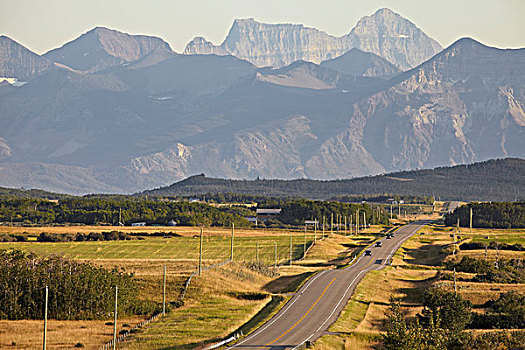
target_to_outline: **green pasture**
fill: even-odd
[[[475,242],[489,243],[494,241],[499,243],[516,244],[516,243],[525,244],[525,229],[520,232],[505,232],[505,230],[497,230],[498,234],[494,235],[495,234],[487,235],[471,235],[473,236],[467,235],[472,238],[472,241]]]
[[[18,242],[0,243],[0,249],[8,249],[12,248],[40,254],[62,254],[68,258],[77,259],[158,259],[197,260],[199,256],[199,237],[173,237],[169,238],[155,237],[148,237],[143,240],[76,242],[59,242],[55,243],[45,242]],[[234,259],[238,261],[255,261],[257,257],[257,245],[259,253],[259,262],[273,264],[275,256],[274,241],[277,245],[277,260],[281,263],[289,259],[290,241],[290,236],[278,235],[280,236],[234,237]],[[230,257],[231,245],[230,237],[220,236],[203,237],[203,260],[225,260]],[[302,257],[304,247],[305,235],[293,235],[292,240],[293,259]],[[313,235],[306,235],[307,248],[314,239]]]

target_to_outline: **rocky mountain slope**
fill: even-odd
[[[51,62],[22,47],[17,52],[26,53],[37,62],[49,62],[43,69],[23,55],[12,55],[0,63],[12,70],[24,66],[27,83],[22,85],[0,84],[0,187],[39,187],[59,192],[81,193],[100,192],[134,192],[171,183],[197,173],[223,178],[340,179],[422,167],[429,168],[504,157],[525,157],[525,49],[502,50],[485,46],[471,39],[462,39],[413,69],[401,73],[379,56],[353,50],[337,59],[318,64],[301,60],[280,68],[258,68],[246,61],[229,55],[177,55],[168,50],[161,39],[151,39],[152,44],[133,46],[134,39],[117,33],[116,37],[134,47],[132,55],[126,50],[102,51],[99,38],[89,44],[83,37],[63,46],[73,61],[79,52],[97,53],[73,67]]]
[[[0,38],[0,79],[12,78],[8,83],[14,83],[18,81],[24,82],[33,77],[54,66],[53,62],[48,60],[29,50],[20,44],[8,37],[2,35]]]
[[[403,70],[415,67],[442,50],[441,45],[436,41],[428,36],[411,22],[398,14],[386,8],[379,10],[371,16],[366,16],[359,20],[356,25],[345,38],[349,42],[351,47],[355,47],[365,52],[370,52],[382,57]]]
[[[210,54],[221,55],[230,55],[227,51],[220,46],[215,45],[209,41],[202,37],[196,37],[190,41],[186,46],[182,54],[190,55],[197,54],[206,55]]]
[[[422,65],[392,80],[395,85],[354,105],[352,118],[364,120],[364,127],[360,130],[363,144],[376,160],[391,170],[435,166],[446,163],[458,164],[477,160],[497,157],[522,156],[525,149],[525,49],[513,50],[501,50],[485,46],[474,40],[467,38],[458,41]]]
[[[114,30],[102,27],[96,27],[72,41],[59,48],[47,52],[44,56],[49,60],[63,64],[76,70],[94,72],[109,67],[116,66],[142,59],[155,52],[161,51],[165,53],[173,53],[168,44],[160,38],[141,35],[131,35]]]
[[[388,78],[400,72],[400,69],[388,61],[377,55],[372,53],[362,51],[355,48],[336,58],[322,62],[321,66],[335,70],[345,74],[356,76],[363,76]]]
[[[384,58],[403,70],[409,69],[428,59],[441,50],[441,46],[408,20],[388,9],[384,8],[369,16],[362,18],[348,34],[341,37],[335,37],[317,29],[295,24],[267,24],[258,22],[253,19],[236,19],[223,43],[219,47],[198,36],[188,44],[184,52],[186,54],[230,54],[250,62],[259,67],[271,66],[276,67],[286,66],[296,61],[301,60],[317,63],[341,56],[353,48],[372,53]]]

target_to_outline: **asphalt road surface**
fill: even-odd
[[[371,246],[372,256],[361,255],[353,265],[344,269],[325,270],[313,276],[273,318],[245,338],[228,349],[234,349],[279,350],[292,349],[308,341],[313,341],[320,337],[337,318],[347,303],[358,283],[368,271],[382,269],[404,241],[414,234],[421,227],[428,222],[418,222],[401,227],[395,233],[394,239],[381,238],[382,247]]]
[[[461,203],[462,202],[456,201],[450,201],[448,207],[447,212],[453,212]]]

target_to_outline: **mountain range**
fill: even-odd
[[[410,169],[452,165],[502,157],[525,157],[525,49],[504,50],[486,46],[470,38],[460,39],[445,49],[406,19],[387,8],[363,18],[345,37],[334,37],[316,29],[295,25],[262,24],[252,20],[236,20],[224,42],[218,47],[202,38],[193,40],[182,54],[176,54],[164,40],[152,36],[130,35],[99,26],[64,45],[40,56],[5,36],[0,36],[0,186],[42,188],[53,191],[80,194],[94,192],[135,192],[172,183],[197,173],[223,178],[338,179]]]
[[[257,22],[252,18],[235,20],[226,38],[221,45],[217,46],[201,37],[197,37],[186,46],[184,54],[212,54],[223,55],[230,54],[253,63],[256,67],[282,67],[299,60],[303,60],[318,63],[341,56],[352,48],[356,48],[383,57],[398,67],[404,70],[412,68],[442,50],[441,44],[428,36],[411,22],[391,10],[384,8],[369,16],[363,17],[349,33],[341,37],[335,37],[317,29],[295,24],[268,24]]]

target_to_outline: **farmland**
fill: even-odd
[[[143,227],[139,228],[122,227],[118,229],[128,233],[143,232],[142,239],[118,241],[74,242],[36,242],[36,237],[42,232],[66,234],[109,231],[107,226],[74,226],[70,227],[2,227],[0,231],[12,234],[22,234],[28,236],[28,242],[1,243],[1,249],[15,249],[35,252],[39,254],[59,254],[71,259],[87,262],[110,269],[116,267],[132,273],[139,285],[140,297],[158,302],[162,300],[163,266],[167,268],[167,300],[171,310],[167,315],[135,335],[132,342],[127,345],[131,348],[157,348],[161,346],[173,346],[177,348],[191,348],[196,344],[209,341],[226,335],[248,321],[272,300],[269,294],[285,292],[297,287],[311,273],[321,268],[350,262],[351,254],[375,236],[361,235],[355,239],[341,235],[334,235],[320,242],[320,232],[315,233],[318,244],[309,249],[307,258],[279,268],[278,275],[274,275],[272,267],[275,262],[275,242],[277,246],[278,265],[289,263],[290,237],[292,235],[293,259],[297,261],[303,254],[305,239],[308,249],[314,238],[314,232],[274,230],[235,230],[234,247],[234,258],[236,262],[217,269],[206,271],[201,278],[194,279],[190,285],[184,305],[178,308],[170,305],[178,300],[183,286],[189,275],[197,269],[199,250],[199,229],[194,227],[160,228]],[[50,320],[50,327],[48,349],[67,349],[80,342],[90,350],[112,338],[112,327],[106,326],[107,321],[64,321]],[[15,342],[18,348],[31,349],[41,342],[42,323],[38,321],[1,321],[0,326],[0,347],[6,347]],[[205,228],[203,240],[203,266],[230,259],[231,229]],[[34,336],[23,338],[16,336],[12,331],[25,326]],[[272,307],[262,313],[267,316],[287,299],[285,297],[272,302]],[[133,326],[140,318],[119,320],[119,330],[130,329],[121,326],[125,324]],[[177,236],[167,238],[150,236],[155,232],[175,232]],[[259,249],[259,262],[262,269],[249,267],[251,261],[257,265],[257,245]],[[366,231],[379,232],[386,228],[374,227]],[[89,329],[98,336],[86,337]],[[168,332],[171,336],[159,336]]]
[[[35,242],[40,232],[57,233],[76,233],[105,232],[111,229],[106,226],[73,226],[68,227],[2,227],[0,231],[11,234],[24,234],[29,241],[1,243],[2,248],[32,251],[41,254],[60,254],[72,259],[87,262],[110,269],[116,267],[132,273],[139,285],[140,297],[158,302],[162,301],[163,266],[167,267],[167,298],[169,311],[166,316],[144,328],[123,344],[124,348],[132,350],[165,348],[188,349],[219,340],[240,329],[248,331],[265,320],[287,300],[286,292],[293,291],[307,277],[321,269],[349,263],[352,256],[388,227],[374,226],[357,236],[333,235],[320,241],[320,232],[315,233],[316,245],[309,247],[314,240],[314,231],[268,229],[236,229],[234,241],[234,263],[203,272],[202,277],[192,280],[183,305],[176,305],[188,276],[197,270],[199,253],[200,229],[193,227],[118,227],[119,231],[140,235],[131,240],[83,242]],[[407,316],[413,317],[422,310],[422,297],[425,289],[432,285],[439,285],[448,290],[453,290],[452,280],[436,278],[444,270],[442,264],[451,259],[452,228],[439,225],[431,225],[423,228],[395,254],[391,267],[368,273],[361,282],[338,320],[329,330],[339,334],[323,336],[315,344],[315,349],[366,349],[379,342],[383,332],[391,295],[400,302]],[[112,327],[105,326],[105,321],[64,321],[50,320],[50,349],[67,349],[79,342],[92,349],[111,338]],[[500,284],[468,281],[473,275],[458,271],[457,292],[473,304],[475,312],[485,312],[484,303],[509,290],[525,291],[524,284]],[[219,228],[205,228],[203,238],[203,265],[207,266],[230,258],[231,229]],[[511,244],[524,243],[525,230],[473,229],[461,228],[456,238],[465,242],[494,242]],[[13,341],[22,349],[34,348],[42,339],[38,336],[22,338],[12,336],[14,329],[24,327],[39,334],[43,326],[37,321],[1,321],[0,326],[0,347],[10,346]],[[503,250],[488,250],[487,259],[523,258],[523,252]],[[466,256],[484,257],[485,250],[461,250],[457,248],[456,259]],[[132,326],[141,318],[119,319],[119,330],[125,330],[124,323]],[[291,235],[294,264],[288,267]],[[154,236],[154,232],[169,232],[175,235],[164,237]],[[275,275],[275,246],[277,246],[277,263],[282,265]],[[302,259],[305,239],[309,249],[306,258]],[[85,337],[86,328],[92,329],[94,337]]]

